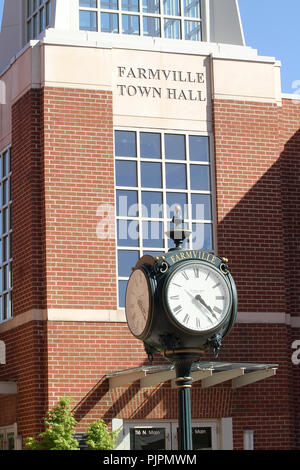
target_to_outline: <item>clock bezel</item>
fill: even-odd
[[[209,335],[216,331],[221,330],[225,323],[227,322],[233,307],[233,296],[231,283],[224,273],[217,267],[204,260],[198,260],[184,260],[172,269],[165,280],[163,287],[163,305],[168,317],[173,324],[180,328],[183,332],[188,333],[192,335],[198,336]],[[197,330],[191,329],[186,327],[176,319],[169,304],[168,299],[168,291],[169,285],[173,278],[176,273],[181,270],[185,267],[189,265],[193,265],[196,264],[200,264],[208,268],[217,272],[221,277],[224,281],[227,286],[230,298],[229,303],[228,309],[221,322],[209,329],[203,330]]]
[[[154,304],[154,291],[155,293],[154,281],[151,276],[147,268],[143,265],[140,265],[135,268],[131,274],[127,283],[125,295],[125,313],[127,325],[132,335],[138,339],[144,339],[147,337],[152,325],[153,320]],[[130,284],[130,280],[134,273],[139,270],[142,272],[147,282],[148,289],[149,305],[149,309],[145,326],[142,332],[138,336],[133,332],[128,321],[128,313],[126,310],[126,298],[128,289]]]

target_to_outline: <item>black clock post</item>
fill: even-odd
[[[204,250],[194,249],[186,249],[182,247],[184,240],[191,232],[184,228],[180,207],[177,206],[172,221],[174,226],[166,233],[176,245],[162,256],[154,258],[150,255],[145,255],[139,259],[129,279],[126,290],[125,309],[128,326],[133,335],[144,342],[145,349],[151,360],[154,351],[159,351],[168,361],[174,364],[176,373],[176,386],[178,390],[178,418],[179,430],[178,441],[180,450],[192,450],[191,396],[192,379],[191,374],[193,363],[200,361],[205,350],[210,348],[218,355],[222,339],[230,330],[234,324],[237,312],[237,295],[234,281],[228,269],[227,260]]]

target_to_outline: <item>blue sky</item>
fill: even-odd
[[[300,29],[299,25],[300,11],[300,0],[258,0],[239,0],[240,11],[247,45],[257,49],[260,55],[270,56],[274,57],[282,62],[282,91],[285,93],[292,93],[296,92],[300,93],[300,89],[293,88],[293,82],[300,81]],[[0,16],[1,18],[4,0],[0,0]]]

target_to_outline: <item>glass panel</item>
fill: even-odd
[[[163,1],[164,7],[164,14],[166,15],[179,16],[180,14],[180,4],[179,0],[165,0]]]
[[[162,222],[154,221],[143,221],[145,222],[142,222],[143,242],[143,247],[163,248],[163,226]]]
[[[9,193],[8,180],[4,180],[2,184],[2,191],[3,205],[6,205],[8,203],[9,199]]]
[[[4,208],[2,212],[2,228],[3,232],[1,233],[6,233],[8,231],[9,223],[9,217],[8,208]]]
[[[200,136],[190,136],[189,139],[189,156],[190,160],[195,161],[209,162],[209,142],[208,137]]]
[[[117,10],[118,8],[118,0],[101,0],[101,8],[104,9],[110,9]]]
[[[166,159],[170,159],[183,160],[185,159],[185,135],[167,134],[165,136],[165,155]]]
[[[163,216],[162,203],[163,202],[162,197],[162,193],[158,192],[144,191],[142,193],[142,216],[145,217],[158,218],[162,218]]]
[[[209,167],[205,165],[206,166],[200,165],[190,165],[190,177],[191,189],[194,190],[205,190],[209,191],[210,189],[210,182]]]
[[[27,18],[31,16],[31,11],[32,13],[31,6],[31,0],[27,0]]]
[[[51,3],[50,0],[47,4],[46,2],[46,26],[49,26],[51,23]]]
[[[199,0],[184,0],[184,16],[189,17],[196,18],[200,18],[200,7]]]
[[[31,20],[27,22],[27,41],[30,41],[32,39],[31,28]]]
[[[165,19],[164,22],[164,36],[165,38],[176,39],[181,39],[181,27],[180,20]]]
[[[36,38],[38,29],[38,15],[36,15],[38,14],[34,15],[33,20],[33,38]]]
[[[97,0],[80,0],[79,2],[79,6],[82,7],[98,8],[97,7]]]
[[[10,171],[10,154],[8,151],[3,154],[3,161],[2,159],[3,166],[3,170],[2,177],[4,177],[8,175]]]
[[[8,273],[9,273],[8,265],[5,265],[3,268],[2,272],[3,274],[3,289],[4,291],[8,290],[9,281],[9,277]]]
[[[139,18],[138,16],[130,15],[122,15],[122,33],[125,34],[138,35],[140,34],[139,25]]]
[[[97,31],[97,14],[96,12],[88,11],[82,11],[82,9],[79,13],[80,23],[80,30]]]
[[[211,199],[210,195],[198,194],[192,194],[191,196],[192,212],[192,218],[195,219],[201,220],[203,219],[207,220],[211,220]]]
[[[117,33],[119,32],[118,19],[118,15],[116,14],[102,13],[101,16],[101,31],[104,32]]]
[[[143,0],[143,12],[148,13],[154,13],[159,14],[160,12],[160,7],[159,0]]]
[[[117,216],[124,216],[136,217],[138,216],[137,193],[136,191],[117,190],[117,205],[116,203],[117,209]]]
[[[160,134],[152,133],[141,133],[140,136],[140,143],[141,151],[140,149],[141,157],[144,158],[156,158],[160,159],[161,157],[161,141]]]
[[[126,293],[127,281],[118,281],[118,288],[119,302],[119,306],[120,308],[124,308],[125,306],[125,297]]]
[[[9,256],[9,249],[8,236],[7,236],[3,238],[3,262],[7,261]]]
[[[122,131],[115,131],[115,154],[116,156],[125,157],[136,157],[136,133],[134,132]]]
[[[43,8],[40,10],[39,17],[39,32],[41,33],[45,28],[45,8]]]
[[[196,21],[186,21],[184,22],[185,30],[185,38],[186,40],[190,40],[201,41],[201,26],[200,22]]]
[[[138,251],[128,250],[118,250],[118,276],[121,277],[129,277],[131,273],[131,268],[135,266],[137,261],[138,261],[139,256],[139,252]]]
[[[169,219],[173,217],[175,210],[175,206],[180,205],[182,213],[184,219],[188,219],[187,194],[183,193],[167,193],[167,218]]]
[[[135,428],[130,430],[130,449],[133,450],[166,450],[166,430],[163,428]]]
[[[3,299],[3,315],[4,319],[8,319],[10,317],[9,306],[9,294],[4,294]]]
[[[141,162],[141,183],[142,187],[155,188],[161,188],[162,186],[162,181],[161,164],[159,163]]]
[[[192,238],[193,248],[198,249],[203,249],[211,252],[213,243],[212,238],[212,225],[210,224],[200,224],[202,223],[196,224],[197,223],[193,224],[192,225],[192,235],[190,236],[191,240]]]
[[[139,1],[137,0],[122,0],[122,10],[127,11],[131,11],[138,12],[139,10]]]
[[[134,220],[117,220],[117,227],[118,245],[120,246],[137,247],[139,243],[139,232],[138,221]]]
[[[123,186],[136,187],[137,185],[137,181],[136,164],[135,162],[127,161],[118,161],[117,159],[116,164],[116,185],[119,186]]]
[[[158,37],[162,36],[161,35],[160,24],[160,18],[154,17],[143,17],[143,32],[145,36]]]
[[[8,433],[7,437],[8,445],[8,450],[14,450],[14,441],[15,443],[14,437],[14,433]]]
[[[186,166],[183,164],[177,164],[169,163],[171,164],[166,164],[166,187],[169,189],[187,189],[186,176]]]

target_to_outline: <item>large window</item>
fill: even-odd
[[[197,41],[201,41],[202,36],[201,31],[201,0],[79,0],[80,11],[79,12],[80,30],[97,31],[121,34],[137,35],[168,38],[173,39],[181,39]]]
[[[11,151],[9,149],[0,154],[0,321],[6,320],[12,317],[12,245],[11,208],[12,204],[11,197]]]
[[[27,42],[31,40],[36,38],[42,32],[51,24],[51,0],[27,0],[26,17],[26,36]]]
[[[176,205],[181,205],[182,214],[186,222],[186,227],[192,230],[192,234],[184,243],[186,248],[213,250],[213,231],[211,169],[209,145],[209,137],[201,135],[172,132],[115,130],[115,162],[117,221],[118,267],[119,306],[124,307],[125,290],[131,267],[135,266],[137,259],[146,253],[156,257],[167,251],[174,243],[166,236],[166,232],[170,227],[170,220],[173,216]]]

